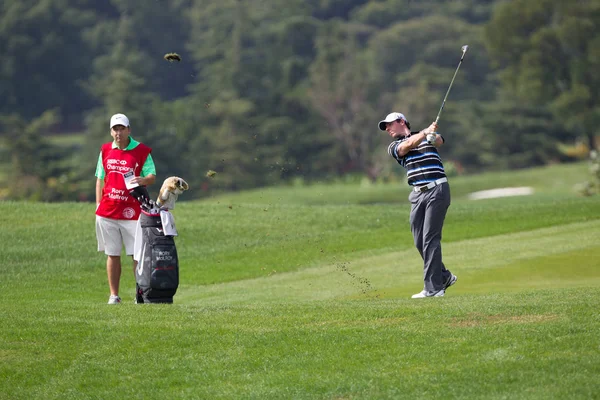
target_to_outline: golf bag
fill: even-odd
[[[179,284],[179,267],[177,251],[173,236],[165,235],[165,228],[160,213],[149,213],[143,210],[139,219],[141,231],[141,250],[136,271],[136,303],[172,303]]]
[[[134,249],[134,258],[138,263],[135,273],[136,281],[136,303],[172,303],[179,284],[179,267],[178,256],[174,238],[177,234],[173,217],[169,210],[174,208],[176,200],[180,194],[189,189],[187,182],[181,178],[173,176],[168,178],[164,181],[158,198],[156,202],[150,199],[149,194],[145,186],[138,186],[130,189],[130,195],[139,201],[141,208],[141,213],[137,225]]]

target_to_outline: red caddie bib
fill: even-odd
[[[104,182],[104,186],[100,203],[96,211],[96,215],[108,218],[126,220],[137,220],[141,210],[139,202],[130,195],[125,183],[124,174],[133,170],[136,176],[140,176],[142,168],[148,156],[151,152],[151,148],[141,143],[131,150],[123,150],[116,148],[112,148],[112,142],[102,145],[101,150],[102,162],[105,173]]]

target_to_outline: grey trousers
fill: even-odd
[[[424,291],[435,292],[443,289],[451,274],[446,268],[442,260],[442,250],[441,246],[442,230],[447,210],[451,202],[450,188],[448,183],[444,183],[424,192],[411,192],[408,198],[411,204],[410,223],[415,245],[424,261]]]

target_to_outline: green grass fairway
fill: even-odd
[[[266,189],[192,202],[179,201],[174,213],[180,235],[176,240],[180,256],[181,284],[173,305],[134,305],[134,281],[128,260],[121,282],[124,304],[109,307],[104,255],[95,252],[94,205],[81,203],[51,204],[3,202],[0,236],[3,262],[0,266],[0,399],[411,399],[422,398],[493,399],[587,399],[600,398],[600,197],[578,197],[571,187],[585,178],[585,163],[531,170],[451,179],[453,201],[445,224],[443,246],[445,265],[460,278],[443,298],[412,300],[409,295],[422,290],[422,265],[409,233],[407,189],[398,185],[323,185]],[[536,193],[530,196],[473,201],[467,199],[468,192],[506,186],[533,186]]]

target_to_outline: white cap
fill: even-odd
[[[110,129],[117,125],[122,125],[128,127],[130,126],[129,119],[123,114],[115,114],[111,117],[110,124]]]
[[[403,120],[407,122],[407,120],[405,116],[401,113],[395,112],[391,112],[393,113],[388,114],[384,120],[380,121],[378,125],[380,130],[385,131],[387,123],[392,122],[398,120]]]

